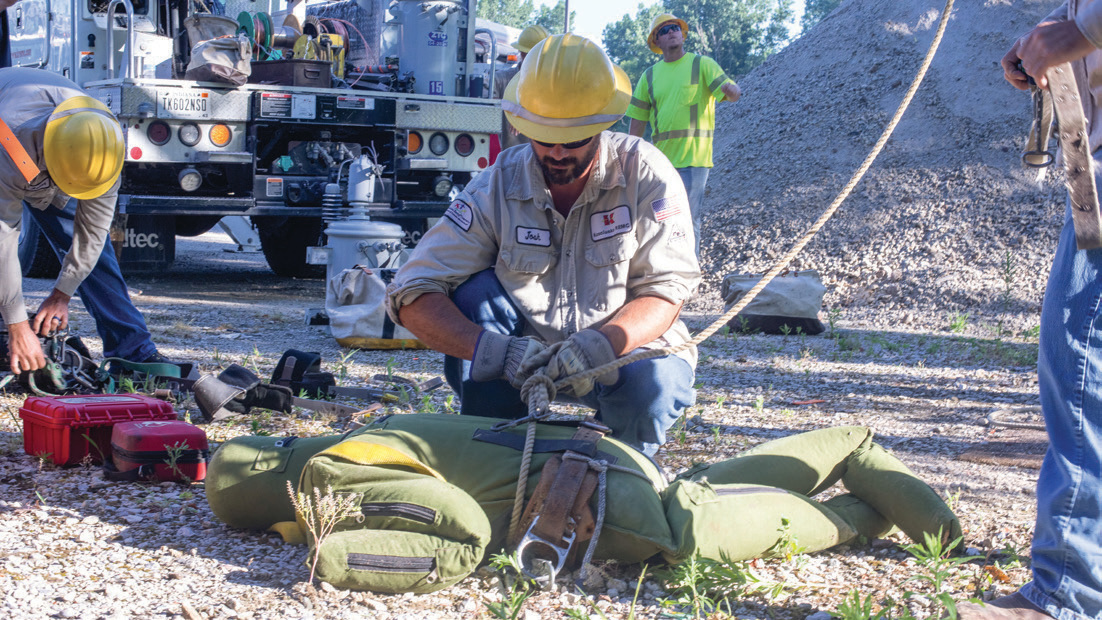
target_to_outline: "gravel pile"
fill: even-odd
[[[796,268],[818,267],[829,285],[830,333],[818,337],[717,334],[700,349],[698,402],[672,433],[659,458],[671,474],[699,461],[719,461],[764,441],[806,430],[849,424],[872,426],[881,442],[952,503],[961,520],[972,561],[950,572],[945,590],[958,600],[1009,593],[1027,579],[1036,471],[1026,466],[986,464],[959,458],[970,448],[1023,438],[1020,431],[988,425],[987,417],[1000,409],[1034,422],[1037,313],[1062,205],[1062,189],[1052,180],[1039,185],[1017,165],[1018,141],[1027,124],[1027,98],[1003,84],[996,65],[1011,39],[1046,11],[1048,2],[960,2],[930,76],[887,149],[846,205],[799,259]],[[420,596],[384,596],[307,584],[306,550],[261,532],[231,530],[212,517],[201,485],[105,483],[95,467],[58,468],[24,452],[18,411],[25,394],[0,393],[0,610],[10,618],[154,619],[273,618],[480,618],[504,598],[505,584],[488,568],[439,593]],[[703,245],[707,284],[685,315],[693,331],[705,328],[723,308],[717,292],[722,274],[766,269],[832,200],[893,113],[931,38],[940,4],[916,0],[850,0],[812,32],[743,80],[744,100],[722,108]],[[163,353],[214,373],[234,361],[269,374],[286,348],[318,351],[343,385],[361,385],[367,377],[390,371],[419,382],[442,375],[441,356],[427,351],[341,352],[324,330],[301,324],[307,309],[323,306],[323,283],[275,278],[258,255],[225,254],[215,245],[182,257],[173,273],[130,279],[133,296]],[[881,606],[899,600],[918,617],[936,616],[929,584],[912,580],[930,573],[900,546],[910,541],[897,535],[809,556],[756,561],[744,569],[778,595],[751,594],[734,598],[725,613],[741,618],[826,620],[855,588]],[[534,595],[515,616],[526,620],[567,617],[656,618],[693,610],[672,582],[651,567],[602,565],[586,585],[590,600],[571,592],[568,575],[557,591]],[[308,436],[341,432],[343,421],[298,410],[293,415],[258,415],[205,426],[213,447],[237,435]],[[448,410],[450,392],[443,387],[427,401],[386,408],[390,414]],[[76,305],[72,325],[98,353],[92,320]],[[51,283],[35,280],[29,304],[41,302]],[[175,403],[182,420],[196,416],[192,402]]]
[[[825,305],[842,309],[847,317],[883,324],[945,329],[952,315],[963,312],[988,321],[1000,319],[1023,330],[1036,316],[1063,215],[1063,189],[1059,181],[1041,182],[1018,162],[1030,118],[1029,97],[1005,84],[998,62],[1013,40],[1052,8],[1047,2],[957,2],[940,49],[919,91],[883,152],[839,211],[797,259],[794,268],[818,268],[829,288]],[[718,106],[714,169],[708,185],[702,251],[707,277],[698,308],[715,311],[723,274],[766,271],[824,211],[862,162],[899,105],[933,38],[943,3],[924,0],[847,0],[820,25],[740,81],[745,94],[738,103]]]

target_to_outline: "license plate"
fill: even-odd
[[[174,118],[207,119],[211,118],[211,100],[209,91],[188,89],[157,90],[157,118]]]

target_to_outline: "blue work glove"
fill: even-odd
[[[547,348],[545,344],[535,338],[510,336],[484,330],[477,341],[471,365],[471,378],[476,381],[489,381],[497,379],[505,379],[515,388],[520,389],[531,373],[522,370],[525,362]]]
[[[585,371],[602,366],[617,359],[611,343],[605,334],[595,329],[583,329],[562,342],[554,344],[545,350],[533,356],[523,365],[521,370],[529,375],[544,367],[547,376],[557,383],[564,378],[572,378]],[[568,385],[563,387],[560,391],[576,397],[580,397],[592,391],[596,382],[606,385],[615,384],[619,379],[619,369],[613,369],[595,378],[581,379],[571,379]]]

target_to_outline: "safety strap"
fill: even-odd
[[[0,118],[0,140],[9,156],[15,164],[28,184],[32,183],[35,178],[39,175],[41,171],[5,122]]]
[[[1102,248],[1102,221],[1087,128],[1079,93],[1070,63],[1065,63],[1049,70],[1046,74],[1058,124],[1058,136],[1064,163],[1077,246],[1081,250]]]
[[[584,450],[577,452],[570,450],[551,459],[544,465],[539,482],[523,514],[521,531],[525,532],[521,539],[509,542],[516,545],[521,566],[526,569],[533,566],[535,558],[553,562],[551,577],[564,566],[576,564],[578,548],[593,536],[597,522],[588,504],[598,484],[598,475],[589,466],[591,455],[596,453],[596,445],[610,430],[590,418],[581,423],[571,440],[587,446]],[[583,458],[569,458],[572,454]]]

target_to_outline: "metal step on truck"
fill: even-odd
[[[22,0],[5,11],[0,56],[13,66],[35,67],[67,76],[111,108],[123,125],[127,146],[112,240],[126,271],[163,271],[175,258],[175,237],[201,235],[227,216],[249,216],[271,270],[283,276],[321,277],[326,267],[308,261],[308,248],[323,245],[326,227],[349,218],[349,176],[371,163],[370,188],[356,190],[355,218],[389,224],[403,246],[412,246],[459,190],[494,160],[500,149],[501,109],[490,96],[497,61],[506,49],[490,29],[476,27],[476,0],[371,0],[322,2],[259,0]],[[27,275],[48,275],[52,254],[40,232],[28,225],[21,236],[20,257]]]

